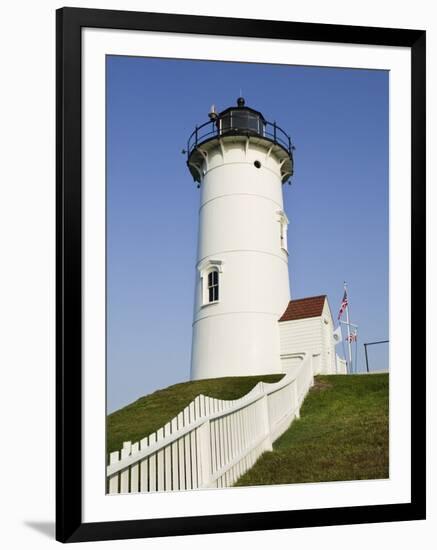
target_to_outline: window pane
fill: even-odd
[[[247,126],[248,129],[258,133],[260,133],[259,126],[259,117],[252,113],[248,113],[248,117]]]
[[[214,269],[208,273],[207,281],[208,297],[208,302],[218,301],[219,292],[218,288],[219,284],[219,275],[218,270]]]
[[[226,114],[228,115],[224,115],[221,119],[221,131],[224,132],[229,131],[229,130],[231,127],[231,119],[230,114]]]
[[[248,119],[247,112],[242,111],[244,112],[233,111],[232,114],[232,127],[236,129],[246,129],[248,126]]]

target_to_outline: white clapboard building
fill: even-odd
[[[332,318],[326,296],[291,301],[288,266],[288,219],[283,206],[283,186],[293,174],[293,148],[290,137],[277,124],[267,121],[260,112],[246,106],[243,98],[239,98],[236,105],[218,113],[212,108],[207,123],[197,127],[190,137],[187,148],[187,165],[200,190],[200,201],[192,348],[191,379],[289,372],[306,356],[310,356],[315,373],[342,373],[345,365],[337,361],[334,347]]]
[[[310,358],[313,374],[346,374],[346,362],[337,356],[335,350],[335,343],[333,337],[334,325],[328,300],[326,295],[319,295],[290,301],[284,313],[279,320],[280,349],[282,373],[292,373],[299,367],[306,356]]]

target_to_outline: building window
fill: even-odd
[[[203,261],[198,265],[198,269],[200,277],[200,307],[219,302],[222,293],[220,288],[222,269],[223,264],[222,260],[210,259]]]
[[[219,301],[219,275],[218,271],[214,269],[208,273],[208,299],[209,303]]]
[[[278,211],[278,219],[280,227],[280,246],[284,251],[288,252],[288,244],[287,240],[288,224],[289,222],[287,217],[283,211]]]

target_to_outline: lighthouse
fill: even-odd
[[[218,113],[212,108],[207,122],[195,128],[188,141],[187,152],[187,166],[200,191],[200,197],[191,365],[191,379],[198,379],[278,373],[283,372],[281,362],[279,321],[290,301],[287,233],[288,219],[283,206],[283,185],[293,174],[293,149],[289,135],[274,122],[267,121],[261,112],[247,106],[244,99],[239,97],[237,104]]]

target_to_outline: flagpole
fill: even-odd
[[[347,327],[348,341],[349,361],[349,365],[350,373],[352,373],[352,358],[351,343],[350,334],[349,313],[349,296],[347,295],[348,299],[348,302],[346,308],[346,317]],[[344,282],[344,289],[347,294],[347,283],[345,282]]]

